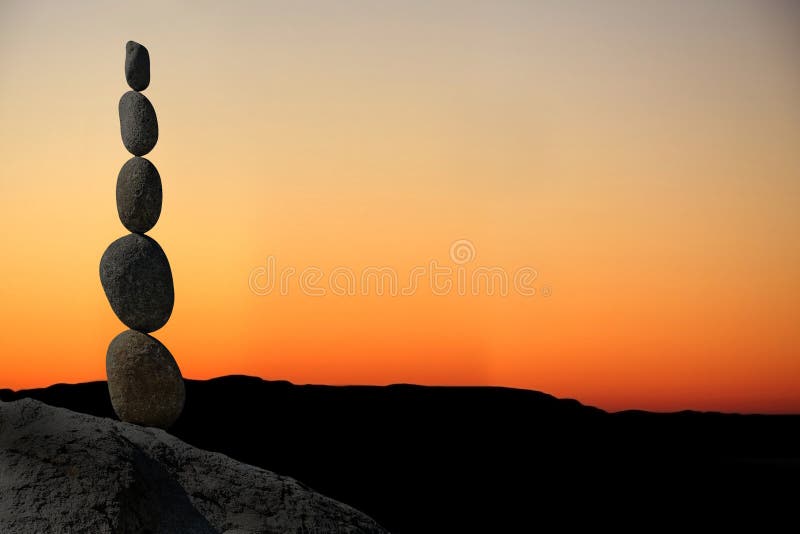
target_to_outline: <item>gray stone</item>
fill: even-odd
[[[0,403],[0,533],[43,534],[73,532],[136,534],[147,532],[154,534],[239,532],[296,534],[303,533],[381,534],[386,532],[372,519],[351,507],[319,494],[293,479],[238,462],[224,455],[194,448],[163,431],[76,413],[28,399]]]
[[[185,400],[185,392],[184,383],[178,366],[168,349],[156,339],[146,334],[132,330],[127,330],[116,336],[109,345],[106,358],[106,366],[109,393],[114,410],[121,420],[141,425],[167,429],[175,422],[182,412]]]
[[[145,233],[155,225],[160,215],[162,204],[162,188],[160,176],[156,168],[149,160],[139,157],[133,157],[124,164],[119,173],[116,188],[116,197],[118,214],[123,225],[132,232],[139,233]]]
[[[158,243],[148,236],[137,234],[128,234],[111,243],[101,258],[99,271],[102,285],[111,307],[120,320],[129,328],[143,332],[152,332],[162,327],[169,320],[174,304],[174,291],[172,275],[168,260]]]
[[[149,53],[146,47],[133,41],[128,41],[126,45],[125,75],[128,84],[134,91],[143,91],[148,87],[150,80],[150,62]]]
[[[119,102],[119,114],[122,140],[125,147],[128,151],[136,156],[142,156],[150,152],[156,144],[158,139],[158,125],[155,111],[151,103],[143,94],[133,91],[128,91],[121,98]]]

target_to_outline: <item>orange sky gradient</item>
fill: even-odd
[[[204,2],[78,3],[0,2],[0,389],[105,379],[105,348],[124,327],[110,309],[99,282],[98,260],[109,243],[126,232],[116,216],[116,174],[129,156],[121,143],[116,102],[125,90],[124,42],[134,39],[150,48],[153,81],[145,92],[159,115],[160,140],[149,156],[163,179],[164,203],[161,218],[151,233],[171,260],[177,301],[169,324],[153,334],[171,350],[187,379],[246,373],[296,383],[498,385],[536,389],[607,409],[800,412],[800,11],[790,2],[284,2]],[[472,241],[477,256],[464,267],[499,266],[511,273],[523,265],[535,268],[537,295],[434,295],[426,285],[412,295],[309,296],[293,285],[287,294],[256,295],[248,277],[272,255],[279,266],[362,269],[371,266],[392,266],[403,280],[415,265],[454,265],[447,251],[458,238]]]

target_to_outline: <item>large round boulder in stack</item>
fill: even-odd
[[[174,303],[174,288],[171,270],[167,257],[157,242],[147,236],[138,234],[129,234],[114,241],[106,250],[101,259],[100,266],[101,283],[112,309],[121,321],[128,327],[145,333],[154,331],[164,326],[170,317]]]
[[[116,191],[117,210],[122,223],[129,231],[137,233],[144,233],[151,229],[157,222],[161,212],[162,202],[162,188],[160,176],[156,168],[149,160],[139,157],[133,157],[124,164],[118,176]]]
[[[118,108],[119,114],[122,140],[125,147],[128,151],[136,156],[142,156],[150,152],[156,144],[158,139],[158,124],[154,108],[148,99],[140,93],[133,91],[128,91],[121,97]]]
[[[169,428],[182,412],[185,400],[185,392],[184,383],[178,366],[168,349],[156,339],[146,334],[132,330],[127,330],[116,336],[109,346],[106,357],[106,364],[109,392],[115,412],[122,420],[142,425]]]

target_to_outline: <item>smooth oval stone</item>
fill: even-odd
[[[150,82],[150,62],[149,53],[146,47],[133,41],[128,41],[126,45],[125,76],[128,84],[134,91],[142,91],[146,89]]]
[[[127,91],[121,98],[119,102],[119,113],[122,141],[127,150],[136,156],[142,156],[151,151],[158,141],[158,126],[155,111],[151,103],[143,94],[133,91]]]
[[[129,328],[143,332],[152,332],[162,327],[169,320],[174,304],[174,291],[172,275],[168,260],[158,243],[148,236],[137,234],[129,234],[111,243],[101,258],[99,271],[102,285],[111,307],[120,320]]]
[[[106,365],[109,393],[114,410],[122,421],[165,429],[170,427],[181,414],[185,401],[185,388],[181,373],[177,364],[168,349],[156,339],[146,334],[132,330],[127,330],[116,336],[111,342],[107,350]]]
[[[116,198],[118,214],[123,225],[132,232],[139,233],[145,233],[155,225],[159,218],[162,206],[162,188],[160,176],[156,168],[149,160],[139,157],[133,157],[124,164],[119,173],[116,188]]]

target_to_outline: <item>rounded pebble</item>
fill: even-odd
[[[128,41],[126,45],[125,74],[128,85],[135,91],[142,91],[146,89],[150,82],[150,62],[149,53],[146,47],[134,41]]]
[[[125,227],[132,232],[139,233],[145,233],[155,225],[160,216],[162,204],[162,188],[160,176],[156,168],[149,160],[139,157],[133,157],[124,164],[119,173],[116,188],[116,197],[117,209],[120,220]]]
[[[116,336],[111,342],[107,350],[106,365],[109,393],[114,410],[120,419],[127,422],[166,429],[174,423],[182,412],[185,401],[185,387],[178,365],[167,348],[156,339],[146,334],[132,330],[127,330]]]
[[[126,149],[135,156],[142,156],[150,152],[156,144],[158,139],[158,125],[155,111],[151,103],[143,94],[133,91],[128,91],[121,97],[118,107],[122,140]]]
[[[102,287],[115,314],[129,328],[143,332],[152,332],[162,327],[169,320],[174,304],[174,291],[172,274],[167,257],[157,242],[148,236],[139,234],[129,234],[111,243],[102,256],[99,269]]]

